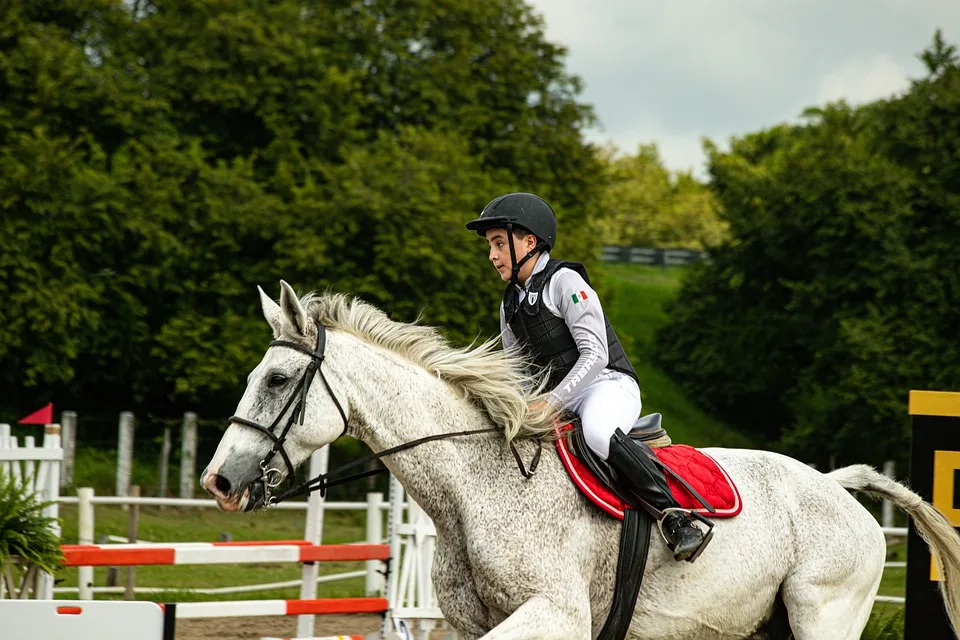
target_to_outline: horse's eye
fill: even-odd
[[[287,382],[288,378],[280,374],[274,374],[269,377],[268,383],[268,387],[273,388],[281,386]]]

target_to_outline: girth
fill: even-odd
[[[643,576],[648,555],[650,537],[653,524],[652,517],[646,511],[625,507],[621,530],[617,566],[611,606],[605,623],[597,640],[621,640],[626,637],[631,622]]]

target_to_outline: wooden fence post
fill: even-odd
[[[172,440],[170,426],[164,427],[161,454],[159,476],[159,483],[157,493],[157,497],[166,497],[168,488],[169,460],[172,447]]]
[[[185,412],[182,427],[180,474],[180,483],[179,498],[194,498],[195,471],[197,448],[197,414],[193,412]]]
[[[381,507],[383,503],[383,494],[378,492],[367,493],[366,540],[367,544],[383,544],[382,535],[383,511]],[[380,572],[382,561],[374,560],[367,560],[366,565],[365,594],[369,596],[384,592],[383,577]]]
[[[120,413],[117,456],[116,496],[128,496],[129,492],[132,473],[134,436],[134,414],[128,411]]]
[[[78,488],[77,493],[79,503],[78,508],[78,544],[91,546],[94,542],[95,527],[93,498],[95,493],[93,488]],[[92,588],[94,579],[94,569],[90,566],[78,567],[78,600],[93,600],[93,594]]]
[[[894,508],[892,503],[885,499],[882,504],[882,514],[881,521],[882,527],[888,528],[894,526]],[[883,470],[884,475],[892,479],[895,477],[895,464],[893,460],[889,460],[884,463]]]
[[[73,411],[62,411],[61,430],[61,439],[64,456],[61,476],[60,481],[61,487],[72,486],[74,479],[77,418],[77,413]]]
[[[139,504],[130,504],[129,509],[128,532],[128,543],[136,543],[138,534],[138,528]],[[128,566],[126,572],[125,595],[125,600],[135,600],[135,582],[136,566]],[[137,484],[130,488],[130,497],[140,498],[140,488]]]

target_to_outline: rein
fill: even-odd
[[[261,475],[260,481],[263,487],[265,505],[271,507],[291,498],[319,491],[321,496],[325,496],[328,488],[386,472],[388,468],[384,467],[352,474],[342,477],[334,477],[347,470],[432,441],[500,431],[498,427],[431,435],[398,445],[340,466],[333,470],[302,482],[297,486],[275,496],[272,491],[282,482],[282,471],[275,467],[268,467],[271,461],[279,452],[291,478],[295,478],[295,468],[283,446],[290,430],[294,424],[303,425],[307,393],[317,373],[337,408],[343,423],[343,429],[334,441],[347,433],[348,421],[342,406],[327,380],[321,366],[325,357],[326,327],[315,320],[317,331],[317,342],[313,351],[293,342],[284,340],[272,340],[268,347],[288,347],[311,357],[310,361],[292,394],[271,425],[267,427],[237,416],[231,416],[228,421],[255,429],[269,437],[273,443],[271,450],[260,463]],[[531,461],[529,471],[525,466],[514,443],[509,444],[523,477],[528,479],[533,476],[539,463],[542,449],[539,439],[538,448]],[[274,433],[283,416],[295,401],[296,403],[290,416],[279,436]]]

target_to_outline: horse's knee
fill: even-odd
[[[505,639],[518,640],[527,639],[560,640],[581,638],[588,639],[592,637],[590,614],[588,606],[579,606],[574,598],[564,600],[564,606],[560,606],[547,597],[537,596],[528,600],[481,639],[483,640]]]

